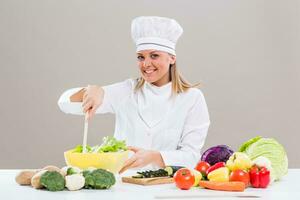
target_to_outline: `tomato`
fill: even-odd
[[[195,177],[192,171],[186,168],[181,168],[175,173],[174,178],[175,183],[177,187],[183,190],[187,190],[191,188],[193,185],[195,181]]]
[[[230,181],[239,181],[244,182],[246,187],[248,186],[250,182],[250,178],[249,173],[243,170],[234,170],[236,171],[232,171],[229,178]]]
[[[200,173],[204,176],[208,175],[206,173],[207,170],[210,166],[210,164],[204,161],[199,161],[195,168],[197,171],[202,172]]]

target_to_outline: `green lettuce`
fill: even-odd
[[[82,145],[78,145],[71,151],[74,153],[82,153],[83,149],[83,146]],[[88,145],[86,145],[86,148],[87,152],[91,152],[92,149],[93,148]]]
[[[275,181],[278,180],[288,172],[288,160],[286,152],[283,146],[274,139],[272,138],[263,138],[259,136],[249,140],[240,146],[239,151],[247,154],[251,160],[253,160],[260,156],[263,156],[269,159],[271,162],[272,167],[274,171],[274,173],[272,173],[272,177]]]
[[[95,153],[112,152],[125,151],[127,150],[127,146],[125,140],[118,140],[112,136],[108,136],[103,138],[103,141],[101,145],[97,145],[92,147],[88,145],[86,147],[88,153]],[[74,153],[82,153],[83,149],[82,145],[78,145],[71,151]]]
[[[115,138],[111,136],[108,136],[103,138],[103,143],[97,148],[95,148],[96,151],[101,153],[102,152],[116,152],[124,150],[127,150],[126,142],[123,140],[118,140]]]

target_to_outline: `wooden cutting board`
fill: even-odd
[[[167,177],[163,177],[147,178],[138,178],[126,177],[122,177],[122,182],[135,184],[142,185],[151,185],[166,184],[174,183],[173,178]]]

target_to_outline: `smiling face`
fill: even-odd
[[[169,72],[170,64],[174,64],[176,60],[176,57],[167,53],[162,51],[152,50],[142,50],[137,53],[137,55],[138,65],[142,76],[144,80],[157,86],[161,86],[169,82],[170,80]]]

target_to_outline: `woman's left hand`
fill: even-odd
[[[162,158],[160,152],[151,150],[146,150],[141,148],[133,147],[128,147],[128,150],[130,150],[134,152],[135,153],[132,157],[125,161],[125,162],[122,168],[119,172],[120,173],[122,173],[128,169],[133,168],[140,168],[152,163],[153,163],[161,167],[164,167],[164,163]]]

